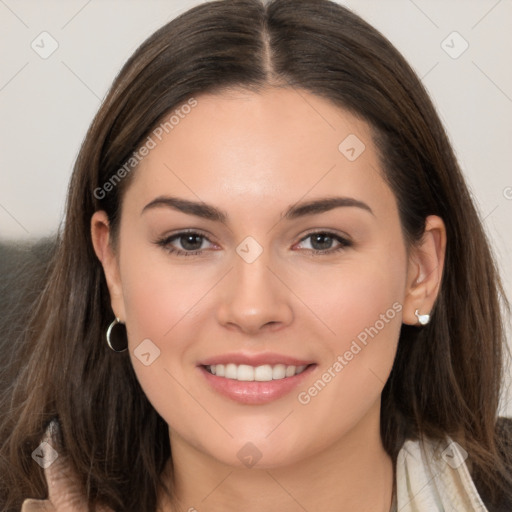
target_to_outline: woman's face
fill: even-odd
[[[258,463],[260,468],[284,465],[320,453],[347,438],[351,432],[375,430],[380,409],[380,396],[392,366],[403,315],[412,316],[408,293],[415,271],[409,266],[394,196],[384,180],[367,124],[320,98],[302,90],[270,89],[260,94],[245,92],[197,96],[197,105],[169,129],[139,165],[123,199],[115,269],[106,268],[115,314],[126,323],[132,365],[147,397],[169,426],[171,441],[178,446],[186,446],[230,465]]]

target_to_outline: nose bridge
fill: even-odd
[[[256,295],[265,294],[273,295],[271,292],[274,287],[272,281],[273,276],[269,269],[272,260],[269,249],[265,248],[258,254],[255,253],[256,249],[250,246],[248,251],[244,255],[243,250],[247,248],[247,244],[243,245],[241,243],[237,250],[237,256],[235,259],[234,283],[236,292],[239,296],[248,298],[252,297],[256,298]]]
[[[266,325],[286,324],[291,320],[292,314],[285,287],[274,274],[274,264],[271,250],[261,245],[252,237],[247,237],[237,246],[233,263],[234,267],[226,283],[226,289],[219,307],[219,321],[224,324],[234,324],[244,331],[256,331]]]

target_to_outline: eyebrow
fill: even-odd
[[[226,212],[213,206],[203,202],[198,202],[171,196],[159,196],[146,205],[142,210],[141,215],[145,212],[152,209],[162,207],[168,207],[186,214],[192,215],[213,221],[226,223],[228,216]],[[288,220],[292,220],[301,217],[326,212],[339,207],[356,207],[364,210],[374,215],[372,209],[365,203],[354,198],[346,197],[327,197],[291,205],[281,217]]]

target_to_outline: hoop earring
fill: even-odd
[[[126,329],[124,325],[120,321],[117,317],[116,317],[109,326],[106,332],[106,337],[107,343],[110,349],[115,352],[123,352],[127,350],[127,346],[124,348],[120,350],[116,349],[112,344],[111,339],[113,328],[117,325],[123,326],[124,336],[126,340]],[[117,341],[119,341],[119,337],[117,337]],[[118,343],[115,344],[118,345]]]
[[[416,310],[415,313],[414,313],[417,318],[420,325],[424,326],[428,324],[430,320],[430,316],[429,314],[425,314],[423,315],[419,314],[419,310]]]

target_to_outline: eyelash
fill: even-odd
[[[199,255],[205,250],[185,251],[175,248],[170,245],[171,242],[186,235],[196,235],[206,240],[210,241],[206,236],[199,232],[195,231],[184,231],[173,235],[159,239],[155,243],[159,246],[163,247],[168,253],[186,257]],[[334,249],[321,250],[309,249],[305,249],[312,255],[322,255],[333,254],[352,246],[352,242],[332,232],[326,231],[316,231],[309,233],[298,242],[302,242],[315,235],[325,235],[330,238],[334,239],[340,243],[340,246]]]

